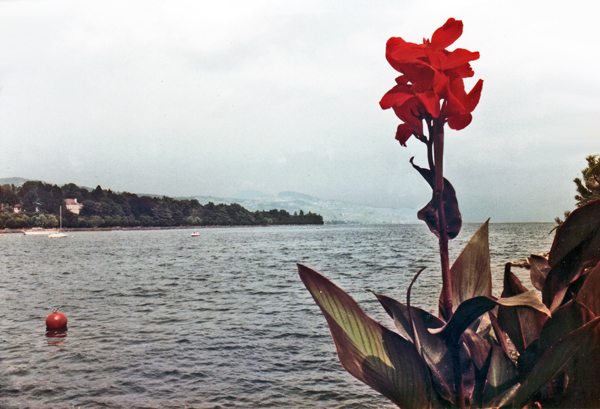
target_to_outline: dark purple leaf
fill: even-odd
[[[451,319],[443,328],[431,331],[439,334],[450,343],[456,343],[464,331],[480,316],[486,312],[498,306],[513,308],[516,307],[526,307],[543,313],[549,316],[550,314],[546,307],[542,304],[535,292],[533,290],[506,298],[502,298],[495,300],[491,298],[482,296],[469,299],[461,303]]]
[[[349,295],[318,273],[298,263],[299,275],[327,320],[341,363],[348,372],[389,399],[400,407],[407,408],[438,406],[437,399],[431,388],[431,381],[427,368],[413,344],[369,318]]]
[[[440,336],[429,333],[429,328],[438,328],[444,324],[441,320],[420,309],[404,305],[399,302],[388,297],[378,295],[379,300],[387,311],[393,318],[399,332],[413,340],[419,353],[431,371],[432,380],[436,390],[442,398],[448,401],[454,401],[454,375],[452,361],[452,351],[448,349],[444,340]]]
[[[511,399],[513,406],[520,408],[524,406],[537,394],[540,389],[557,376],[565,367],[571,358],[579,351],[582,346],[587,348],[591,345],[590,341],[593,337],[594,333],[600,322],[600,318],[597,318],[574,331],[556,343],[549,349],[544,354],[525,379],[513,394]]]
[[[487,350],[481,343],[475,344],[477,335],[471,330],[467,338],[470,342],[459,343],[459,340],[468,329],[471,324],[481,315],[499,305],[512,307],[519,306],[525,306],[546,312],[546,308],[540,301],[535,293],[532,291],[509,298],[503,298],[496,300],[486,297],[476,297],[463,302],[458,308],[452,318],[443,328],[439,328],[440,321],[433,321],[431,315],[421,310],[405,306],[389,297],[377,296],[384,307],[392,316],[400,332],[412,336],[421,355],[431,370],[433,381],[437,391],[444,399],[454,402],[453,391],[454,380],[457,376],[452,359],[452,354],[460,354],[461,368],[461,376],[472,391],[477,378],[474,371],[481,370],[487,357]],[[461,364],[466,361],[465,357],[469,357],[476,367]],[[412,321],[414,332],[410,333],[409,327]],[[425,321],[429,319],[429,324]]]
[[[565,371],[568,376],[569,382],[567,390],[567,395],[561,403],[561,407],[578,408],[598,408],[600,405],[600,389],[597,382],[600,378],[600,351],[600,326],[597,326],[592,337],[582,346],[568,364]]]
[[[374,293],[386,311],[394,321],[396,327],[400,334],[410,341],[415,343],[413,326],[409,314],[409,307],[389,297]],[[425,324],[426,328],[432,329],[437,328],[441,328],[445,324],[442,320],[427,312],[417,307],[410,307],[412,316],[418,316],[421,321]]]
[[[484,368],[490,352],[490,344],[480,335],[471,329],[467,329],[463,334],[462,339],[469,351],[474,364],[480,370]]]
[[[508,340],[506,335],[499,325],[498,320],[494,313],[490,311],[488,314],[496,339],[507,356],[510,356],[511,351],[508,344]],[[486,338],[489,342],[493,342],[490,335]]]
[[[530,278],[533,285],[537,290],[542,291],[545,280],[550,268],[548,261],[545,257],[538,255],[531,255],[528,259],[530,266]]]
[[[471,405],[477,407],[482,406],[483,400],[483,392],[486,382],[491,360],[491,344],[486,341],[480,334],[468,328],[464,333],[461,339],[468,350],[473,363],[474,373],[474,381],[473,390],[471,398]]]
[[[600,260],[600,199],[591,202],[573,211],[565,221],[557,230],[549,256],[549,263],[551,269],[546,277],[542,293],[544,303],[553,311],[560,306],[567,291],[567,287],[578,278],[586,267],[594,267]]]
[[[595,318],[594,314],[584,305],[575,300],[572,300],[567,303],[559,307],[545,323],[539,335],[538,345],[542,352],[547,350],[558,341]]]
[[[485,387],[483,393],[483,401],[488,402],[506,391],[518,382],[518,371],[516,366],[498,345],[493,344],[489,368],[487,375]]]
[[[577,301],[589,308],[596,316],[600,316],[600,262],[588,275],[583,285],[579,291],[577,297]]]
[[[507,333],[519,353],[521,353],[534,341],[538,338],[542,327],[548,316],[543,312],[538,311],[534,309],[518,307],[511,308],[500,306],[498,310],[498,322],[503,331]],[[502,297],[510,297],[530,291],[522,285],[520,281],[510,270],[510,262],[505,266],[504,283],[504,288],[502,293]]]
[[[578,208],[573,211],[565,221],[557,230],[548,259],[550,266],[554,266],[558,263],[583,242],[600,229],[600,199],[598,199]]]
[[[461,303],[471,298],[479,296],[491,296],[491,275],[488,233],[489,219],[474,234],[453,264],[450,271],[452,285],[453,311],[455,311]]]
[[[448,239],[454,239],[459,233],[462,226],[462,218],[459,209],[455,190],[448,180],[444,177],[444,190],[443,194],[444,210],[446,222],[446,226]],[[430,230],[439,238],[438,225],[438,214],[436,200],[433,198],[424,208],[419,211],[417,215],[419,219],[425,221]],[[410,163],[430,185],[434,190],[434,172],[428,169],[419,167],[413,163],[413,158],[411,158]]]

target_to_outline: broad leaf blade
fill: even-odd
[[[460,305],[451,319],[442,329],[431,331],[435,333],[439,332],[442,337],[451,343],[455,343],[462,334],[478,317],[496,307],[496,306],[511,307],[526,307],[543,313],[549,316],[550,314],[546,307],[540,301],[535,292],[532,290],[525,293],[520,294],[507,298],[502,298],[495,300],[491,298],[482,296],[469,299]]]
[[[481,335],[470,329],[467,329],[464,333],[461,339],[469,352],[470,358],[472,360],[474,372],[474,380],[473,391],[470,399],[472,407],[481,407],[483,400],[483,393],[490,366],[491,358],[491,344],[486,341]]]
[[[414,336],[413,324],[409,315],[409,308],[413,317],[418,316],[424,323],[426,328],[433,329],[443,327],[445,323],[438,318],[422,309],[415,307],[409,307],[389,297],[375,293],[376,296],[386,311],[392,318],[399,333],[413,343],[416,343]]]
[[[479,296],[491,296],[491,271],[490,264],[488,232],[489,220],[483,224],[471,238],[451,267],[453,306],[453,311],[455,311],[461,303],[471,298]]]
[[[513,406],[521,408],[536,395],[538,391],[559,374],[569,361],[578,351],[582,345],[588,344],[595,330],[600,322],[600,318],[598,318],[572,332],[551,347],[540,359],[533,369],[521,384],[514,395]]]
[[[600,260],[600,200],[595,200],[573,211],[565,221],[557,230],[549,256],[549,265],[552,267],[545,280],[542,293],[544,303],[553,311],[561,304],[568,285],[577,279],[585,267],[595,266]]]
[[[600,262],[588,275],[583,285],[579,291],[577,297],[577,301],[586,306],[597,316],[600,316]]]
[[[542,312],[529,308],[524,308],[518,307],[512,308],[500,306],[498,310],[498,322],[501,327],[509,336],[519,353],[521,353],[534,341],[538,339],[542,327],[547,318],[546,311]],[[510,297],[521,294],[527,293],[529,290],[522,285],[520,281],[510,270],[510,262],[505,266],[504,287],[501,297]]]
[[[509,359],[501,348],[497,345],[493,343],[489,369],[483,394],[483,398],[484,402],[488,402],[503,393],[517,383],[518,379],[518,371],[513,362]]]
[[[549,255],[548,261],[551,266],[555,266],[572,251],[600,228],[600,199],[591,202],[574,210],[564,222],[557,230]]]
[[[444,341],[439,335],[430,333],[429,328],[440,328],[444,323],[439,319],[421,309],[404,305],[399,302],[388,297],[378,295],[378,298],[386,310],[393,318],[399,332],[414,342],[418,352],[431,371],[432,380],[436,390],[442,398],[448,401],[454,400],[454,376],[451,352]]]
[[[460,232],[462,225],[462,218],[459,209],[455,191],[452,185],[448,180],[444,178],[444,190],[443,194],[444,210],[446,222],[447,235],[449,239],[455,238]],[[425,221],[429,228],[435,235],[439,237],[438,226],[438,218],[437,205],[434,197],[424,208],[419,211],[417,215],[419,219]],[[434,172],[428,169],[419,167],[413,163],[413,158],[411,158],[410,163],[421,175],[426,180],[430,186],[434,189]]]
[[[462,339],[469,351],[474,364],[477,368],[481,370],[485,366],[485,362],[489,356],[490,350],[490,344],[480,335],[471,329],[467,329],[464,333]]]
[[[428,371],[413,344],[387,329],[367,316],[353,299],[338,287],[318,273],[298,263],[300,277],[326,318],[337,350],[340,361],[346,370],[355,377],[382,394],[399,406],[405,408],[429,407],[435,404]]]
[[[530,266],[530,278],[532,283],[537,290],[542,291],[545,280],[547,275],[550,270],[550,267],[547,259],[539,255],[531,255],[528,259]]]
[[[540,333],[538,343],[540,350],[544,352],[561,339],[582,326],[594,319],[595,317],[587,307],[576,300],[571,300],[557,309],[545,323]]]
[[[568,376],[569,382],[567,397],[561,402],[563,407],[582,408],[598,408],[600,405],[600,388],[598,388],[598,381],[600,378],[600,351],[600,326],[597,326],[594,332],[594,336],[588,341],[586,345],[582,345],[575,356],[570,361],[565,370]]]

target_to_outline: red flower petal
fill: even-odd
[[[482,89],[483,81],[482,79],[479,79],[475,86],[473,88],[466,97],[466,107],[471,113],[476,107],[480,99]]]
[[[433,51],[437,51],[446,48],[455,42],[462,34],[463,28],[463,22],[450,17],[444,25],[436,30],[431,38],[430,47]]]
[[[394,105],[393,109],[396,114],[405,124],[411,128],[412,132],[419,135],[423,135],[423,124],[422,122],[423,118],[421,113],[422,105],[416,97],[413,97],[401,105]]]
[[[441,117],[445,118],[467,112],[463,104],[464,89],[461,95],[460,90],[458,88],[458,96],[453,90],[452,83],[457,82],[454,80],[452,80],[444,96],[444,102],[443,107],[441,111]]]
[[[439,95],[442,99],[446,89],[449,80],[448,77],[442,72],[436,71],[435,74],[434,78],[433,91]]]
[[[396,85],[385,94],[380,101],[380,105],[382,109],[388,109],[394,106],[400,106],[410,99],[414,97],[414,94],[410,91],[410,87],[406,85]]]
[[[437,70],[442,70],[443,64],[445,62],[446,58],[443,52],[441,51],[435,51],[427,50],[427,58],[431,66]]]
[[[466,63],[455,68],[446,70],[443,72],[446,72],[448,76],[457,76],[463,78],[473,77],[474,73],[469,63]]]
[[[401,145],[406,146],[406,141],[412,136],[413,132],[411,128],[408,125],[404,124],[400,124],[397,129],[396,135],[395,139],[399,141]]]
[[[426,91],[428,92],[415,94],[420,101],[423,105],[429,114],[436,118],[440,115],[440,99],[438,94],[431,90]]]
[[[474,60],[476,60],[480,58],[479,52],[472,52],[461,48],[459,48],[447,54],[445,59],[443,63],[443,70],[455,68]]]
[[[397,85],[386,93],[379,103],[383,109],[393,108],[395,113],[404,123],[398,127],[396,138],[403,146],[411,135],[423,136],[423,118],[428,117],[447,123],[450,128],[458,130],[468,126],[472,119],[471,113],[479,102],[483,81],[479,80],[470,92],[466,93],[463,79],[475,75],[469,62],[479,58],[479,53],[460,48],[451,52],[445,49],[452,44],[462,35],[463,23],[450,17],[445,24],[434,32],[431,41],[424,39],[422,44],[409,43],[398,37],[393,37],[388,40],[386,47],[386,58],[392,67],[403,74],[396,78]]]
[[[432,88],[436,70],[429,66],[419,62],[411,64],[407,63],[399,64],[400,70],[412,84],[414,92],[424,92],[427,90]]]
[[[413,63],[420,62],[426,55],[424,46],[404,41],[401,37],[392,37],[387,41],[386,48],[386,58],[392,67],[398,71],[402,71],[399,64],[404,63]]]
[[[472,115],[470,113],[466,113],[466,114],[455,115],[448,118],[447,117],[447,122],[450,128],[456,130],[460,130],[464,128],[469,125],[472,119]]]
[[[408,85],[408,79],[403,75],[400,76],[396,78],[396,83],[399,85]]]

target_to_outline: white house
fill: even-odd
[[[77,202],[77,201],[76,197],[75,199],[66,199],[64,200],[66,209],[70,211],[75,214],[79,215],[80,211],[83,207],[83,205]]]

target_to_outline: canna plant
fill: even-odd
[[[449,263],[448,240],[458,236],[462,223],[455,192],[450,182],[443,177],[444,125],[459,131],[467,126],[480,97],[483,82],[479,80],[470,92],[465,91],[463,79],[474,75],[469,62],[480,58],[478,53],[462,49],[446,50],[462,33],[462,22],[451,18],[422,44],[409,43],[400,38],[392,38],[387,42],[386,56],[392,67],[401,73],[392,89],[384,95],[379,105],[385,109],[391,108],[402,121],[395,137],[403,146],[412,135],[427,146],[428,169],[413,165],[433,189],[432,200],[417,213],[439,240],[442,285],[438,317],[411,304],[411,289],[422,270],[417,273],[409,287],[405,304],[378,293],[374,294],[395,324],[395,332],[368,317],[350,296],[322,275],[303,265],[298,265],[300,278],[325,316],[341,363],[348,372],[402,408],[540,408],[600,407],[600,199],[574,210],[556,232],[548,257],[532,255],[529,259],[532,289],[526,288],[512,271],[510,263],[505,266],[503,288],[500,298],[492,295],[491,276],[487,222],[474,234],[453,264]]]

